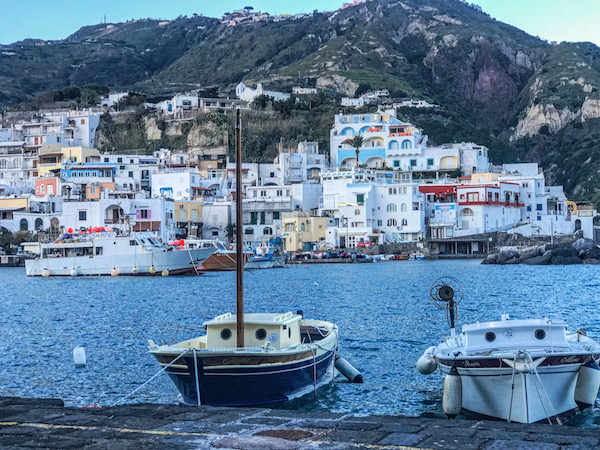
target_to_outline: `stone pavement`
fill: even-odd
[[[407,448],[482,449],[590,449],[600,446],[600,430],[546,425],[527,425],[490,421],[454,420],[393,416],[371,416],[363,417],[325,412],[307,412],[261,408],[190,407],[174,405],[136,404],[104,408],[65,408],[61,400],[0,397],[0,448],[17,448],[137,449],[170,448],[285,449]]]

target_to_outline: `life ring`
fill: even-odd
[[[233,244],[229,244],[227,248],[229,249],[227,250],[233,250],[234,247]]]

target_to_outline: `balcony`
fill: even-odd
[[[490,205],[502,206],[513,207],[525,207],[524,203],[511,202],[493,201],[459,201],[459,205],[464,206]]]

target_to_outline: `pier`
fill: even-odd
[[[591,429],[539,424],[529,425],[491,421],[395,416],[359,416],[321,411],[311,412],[263,408],[190,407],[177,405],[133,404],[110,407],[93,407],[79,408],[65,407],[61,399],[0,397],[0,447],[80,448],[186,448],[275,449],[323,448],[331,449],[360,448],[366,449],[393,448],[496,449],[563,449],[594,448],[600,444],[600,434],[597,429]]]
[[[336,264],[359,263],[370,263],[375,262],[370,258],[358,258],[354,259],[350,258],[324,258],[320,259],[314,258],[309,259],[288,260],[285,264],[300,264],[298,265],[307,264]]]

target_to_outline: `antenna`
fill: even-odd
[[[447,319],[453,335],[456,331],[457,325],[456,323],[458,318],[457,306],[462,300],[464,296],[462,285],[458,279],[450,276],[444,276],[437,279],[432,285],[430,289],[430,299],[434,305],[439,309],[445,309],[447,312]]]

